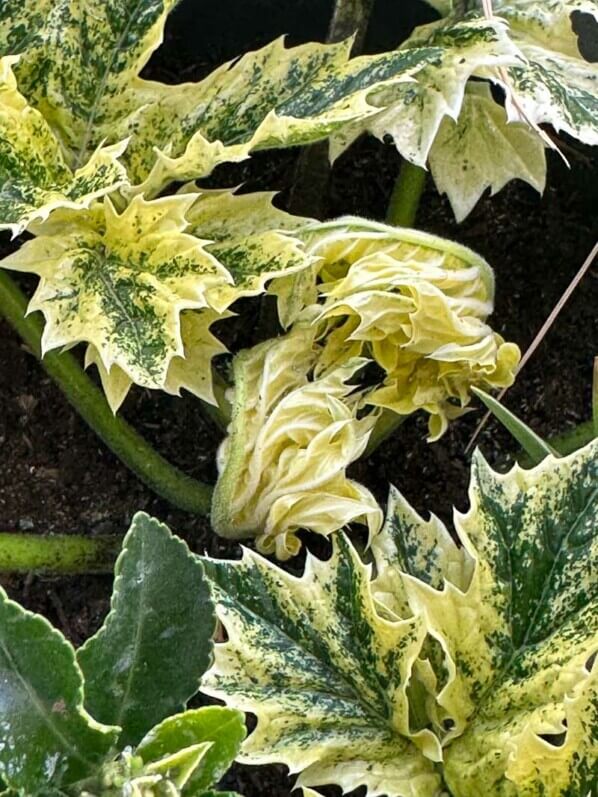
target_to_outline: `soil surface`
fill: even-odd
[[[0,530],[39,533],[123,534],[136,510],[143,510],[163,520],[195,550],[227,557],[239,556],[239,547],[215,537],[206,520],[177,511],[149,491],[105,448],[76,414],[7,324],[0,322]],[[495,328],[525,350],[592,247],[597,235],[598,167],[590,152],[569,141],[564,143],[571,170],[556,156],[550,155],[549,186],[542,198],[524,184],[512,183],[495,198],[485,197],[464,224],[457,225],[446,202],[429,182],[418,219],[419,228],[460,241],[486,257],[497,273]],[[507,395],[506,404],[544,437],[562,432],[590,417],[593,356],[598,355],[598,272],[595,267],[586,277],[542,345]],[[297,0],[294,15],[272,14],[266,23],[266,0],[240,0],[234,7],[243,11],[231,18],[233,3],[220,1],[217,10],[204,18],[186,2],[172,17],[163,49],[153,58],[147,74],[165,80],[195,80],[226,59],[290,30],[295,41],[324,38],[327,23],[322,3]],[[430,446],[425,442],[426,418],[418,417],[407,421],[397,434],[368,459],[355,464],[352,472],[384,502],[389,482],[398,486],[420,512],[433,511],[449,523],[453,508],[466,509],[469,459],[464,450],[481,416],[479,408],[455,423],[441,441]],[[128,398],[122,413],[165,457],[193,476],[212,483],[215,479],[214,454],[221,437],[191,396],[176,398],[137,389]],[[96,576],[57,578],[31,576],[4,576],[0,580],[11,596],[30,609],[42,612],[77,645],[95,631],[107,611],[112,577]],[[381,220],[401,161],[393,146],[364,137],[333,165],[325,201],[325,215],[332,217],[350,212]],[[245,182],[247,190],[270,189],[282,191],[279,201],[284,208],[295,173],[297,150],[262,154],[239,167],[220,169],[209,184],[234,185]],[[224,785],[249,797],[288,797],[293,784],[281,767],[254,768],[235,766]],[[490,461],[502,468],[517,447],[496,422],[489,422],[477,443]],[[380,3],[368,38],[367,49],[394,45],[379,13],[390,10]],[[235,347],[250,345],[259,331],[251,328],[251,312],[243,315],[230,332]],[[309,539],[311,550],[326,551],[326,545]],[[237,22],[225,37],[220,34],[230,18]],[[6,253],[13,245],[3,238],[0,247]],[[25,278],[22,282],[29,292],[36,282]]]

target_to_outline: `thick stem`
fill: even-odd
[[[43,572],[56,574],[105,573],[112,572],[114,563],[119,551],[122,540],[115,536],[84,537],[76,535],[50,535],[46,536],[15,533],[0,533],[0,572],[11,572],[15,573]]]
[[[387,222],[398,227],[414,227],[421,199],[426,183],[427,173],[424,169],[405,160],[402,165],[392,193],[387,212]]]
[[[370,436],[364,456],[366,457],[373,453],[376,449],[398,429],[406,419],[407,416],[402,416],[388,409],[383,409]]]
[[[369,21],[375,0],[336,0],[334,11],[329,30],[327,40],[332,43],[342,41],[350,36],[355,35],[355,39],[352,51],[354,55],[359,54],[362,50]]]
[[[197,515],[208,515],[210,510],[212,487],[191,478],[169,463],[130,426],[121,418],[112,413],[102,393],[92,382],[70,352],[50,352],[41,358],[41,339],[43,324],[39,314],[25,316],[27,299],[6,272],[0,270],[0,312],[20,335],[79,414],[122,462],[131,470],[153,491],[180,509]]]

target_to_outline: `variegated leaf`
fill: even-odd
[[[40,282],[29,307],[30,311],[39,310],[47,317],[42,342],[43,351],[84,341],[95,347],[107,372],[116,365],[132,380],[145,387],[164,388],[172,359],[185,355],[180,326],[181,310],[207,307],[206,294],[209,288],[231,279],[227,271],[204,248],[200,240],[186,233],[185,213],[197,197],[190,194],[147,202],[138,196],[120,215],[108,199],[81,213],[55,212],[47,223],[34,229],[39,236],[2,261],[4,267],[39,274]]]
[[[23,53],[18,68],[19,86],[29,101],[40,109],[53,128],[59,132],[65,146],[71,153],[71,166],[79,168],[100,141],[106,138],[103,126],[113,124],[115,119],[113,110],[122,94],[135,79],[155,48],[161,43],[166,16],[178,0],[87,0],[83,3],[64,0],[40,3],[36,0],[10,0],[0,6],[0,54]]]
[[[369,567],[365,566],[343,534],[335,535],[332,559],[324,562],[309,555],[302,578],[293,577],[247,550],[240,562],[203,560],[208,578],[212,581],[220,618],[227,632],[228,642],[216,646],[215,664],[204,680],[203,690],[257,716],[257,726],[244,745],[241,760],[250,763],[284,762],[293,772],[302,771],[300,785],[336,782],[348,791],[365,784],[370,794],[409,797],[437,797],[441,781],[436,766],[422,751],[437,760],[441,750],[430,732],[411,733],[406,688],[423,641],[421,618],[403,620],[385,620],[377,613],[371,592]]]
[[[265,292],[266,284],[273,280],[294,277],[303,271],[311,272],[316,258],[307,254],[302,242],[292,233],[311,221],[279,210],[272,204],[273,193],[262,193],[235,195],[225,191],[202,195],[194,204],[187,215],[191,233],[202,239],[213,242],[205,247],[231,274],[234,284],[221,284],[209,290],[207,296],[210,306],[221,313],[239,298],[255,296]],[[279,313],[285,326],[301,308],[288,309],[283,300],[279,298]]]
[[[598,557],[598,441],[565,459],[548,458],[531,472],[516,468],[502,476],[493,472],[479,454],[474,459],[469,512],[455,517],[456,528],[473,572],[469,583],[464,587],[462,568],[444,567],[445,584],[441,589],[433,577],[404,576],[403,583],[413,613],[424,618],[428,630],[444,649],[448,676],[437,700],[450,722],[445,738],[445,779],[453,797],[477,797],[481,794],[556,797],[585,794],[596,781],[596,725],[591,706],[598,698],[595,679],[588,674],[598,647],[598,580],[593,569]],[[410,534],[410,544],[404,548],[410,562],[425,561],[428,542]]]
[[[17,59],[13,57],[0,58],[0,229],[8,229],[17,236],[34,220],[44,220],[54,209],[63,207],[75,209],[88,207],[93,200],[124,185],[127,179],[125,169],[118,159],[123,153],[126,143],[100,148],[93,153],[87,163],[73,173],[66,163],[58,142],[44,117],[36,110],[29,106],[18,90],[12,68]]]
[[[213,376],[211,362],[214,357],[226,353],[227,349],[210,331],[211,325],[217,321],[232,317],[232,313],[226,312],[219,314],[210,309],[199,311],[186,311],[181,314],[181,334],[184,349],[183,356],[173,357],[169,364],[162,390],[172,395],[180,395],[183,388],[209,404],[216,405],[217,401],[214,394]],[[97,349],[91,345],[87,349],[85,362],[86,368],[93,364],[97,367],[105,394],[112,411],[116,413],[125,399],[134,382],[118,365],[114,365],[107,371]]]
[[[439,192],[447,194],[458,222],[462,221],[471,211],[486,189],[490,188],[492,196],[499,191],[512,179],[523,179],[542,194],[546,180],[546,159],[543,140],[526,124],[519,122],[509,123],[504,109],[494,101],[488,86],[482,83],[473,83],[468,87],[460,115],[456,122],[448,118],[442,122],[429,155],[430,168]]]
[[[314,345],[315,328],[308,324],[298,324],[286,336],[268,341],[238,354],[233,361],[235,387],[232,399],[232,423],[218,455],[219,478],[214,493],[211,519],[214,531],[232,540],[256,536],[259,549],[285,559],[297,553],[301,544],[295,533],[303,528],[326,536],[353,521],[365,523],[373,535],[381,525],[381,512],[371,493],[361,485],[345,476],[347,467],[363,453],[375,421],[373,414],[358,418],[359,396],[347,381],[365,362],[353,361],[319,379],[310,378],[317,357]]]
[[[494,68],[480,70],[479,74],[489,78],[505,88],[507,99],[506,107],[510,120],[523,121],[534,126],[546,123],[588,144],[598,145],[598,64],[586,61],[580,54],[577,36],[573,29],[571,16],[574,11],[583,11],[598,20],[598,4],[593,0],[498,0],[494,3],[495,13],[509,22],[512,39],[528,62],[524,66],[515,65],[499,73]]]
[[[484,260],[467,248],[441,238],[413,230],[400,229],[355,218],[348,217],[329,223],[313,225],[302,232],[309,253],[320,256],[319,274],[324,301],[319,319],[323,348],[318,364],[319,374],[356,356],[366,356],[376,361],[386,373],[385,383],[367,394],[366,401],[375,406],[383,406],[403,416],[422,409],[430,414],[430,437],[435,440],[445,431],[448,421],[462,413],[470,398],[470,386],[477,384],[500,386],[512,383],[520,352],[514,344],[506,343],[486,322],[493,308],[494,282],[492,270]]]
[[[381,139],[388,135],[392,137],[397,148],[405,159],[425,167],[430,150],[442,121],[447,116],[455,120],[460,112],[467,82],[473,73],[484,67],[497,67],[522,62],[520,54],[510,40],[503,22],[478,18],[456,21],[452,18],[418,28],[399,52],[414,52],[431,48],[438,51],[438,57],[416,75],[414,81],[378,91],[370,96],[369,102],[381,109],[379,113],[346,126],[332,137],[331,154],[334,159],[360,134],[367,131]]]

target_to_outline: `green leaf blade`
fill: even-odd
[[[203,577],[201,566],[192,556],[183,542],[171,536],[166,527],[140,512],[135,518],[124,543],[123,552],[117,563],[115,586],[110,613],[100,631],[78,651],[78,659],[86,679],[86,704],[95,716],[115,722],[123,728],[121,739],[122,744],[135,744],[156,723],[184,708],[186,702],[198,689],[201,676],[211,663],[212,639],[215,622],[209,589]]]
[[[71,783],[90,774],[108,753],[118,735],[118,728],[108,727],[95,722],[83,708],[83,681],[72,646],[41,616],[32,614],[7,598],[3,590],[0,594],[0,663],[2,700],[0,706],[0,721],[2,729],[2,743],[0,747],[0,777],[9,788],[28,795],[45,795],[53,787]]]
[[[203,795],[204,791],[218,783],[235,759],[246,735],[246,730],[243,714],[232,709],[215,706],[186,711],[182,714],[168,718],[150,731],[137,747],[137,752],[147,764],[185,748],[204,743],[212,743],[200,763],[185,786],[185,795]]]

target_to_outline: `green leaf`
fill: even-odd
[[[193,710],[168,718],[149,732],[139,745],[136,752],[146,764],[185,748],[204,743],[211,743],[199,764],[185,784],[185,795],[203,795],[205,790],[218,783],[235,759],[246,734],[244,715],[236,710],[213,706]]]
[[[438,760],[440,747],[428,731],[410,732],[407,685],[423,641],[421,619],[385,620],[377,614],[370,588],[370,573],[345,537],[335,534],[332,559],[324,562],[308,554],[304,575],[295,578],[247,550],[240,562],[203,560],[218,604],[218,614],[228,634],[228,642],[216,646],[215,665],[205,677],[203,687],[208,694],[227,700],[228,704],[257,715],[257,726],[243,747],[241,761],[256,764],[283,762],[293,771],[303,771],[300,783],[308,786],[318,783],[339,783],[346,792],[365,784],[372,794],[435,796],[441,783],[436,767],[419,748]]]
[[[407,576],[403,582],[413,611],[424,618],[430,634],[440,642],[446,655],[447,681],[438,695],[438,703],[452,723],[452,730],[445,734],[445,779],[453,797],[512,794],[548,797],[586,794],[595,778],[596,759],[591,746],[591,701],[598,697],[589,664],[598,648],[598,581],[592,568],[598,554],[598,442],[565,459],[546,458],[536,469],[527,472],[517,467],[504,476],[494,473],[479,454],[474,458],[469,512],[456,518],[456,530],[474,569],[468,586],[447,579],[442,589]],[[565,748],[542,739],[563,733]]]
[[[204,249],[202,241],[186,233],[185,213],[195,199],[194,195],[166,197],[149,203],[137,196],[120,215],[108,199],[83,212],[55,211],[49,221],[32,230],[38,235],[0,263],[3,267],[38,274],[41,279],[28,310],[40,310],[47,318],[42,343],[43,352],[84,341],[94,345],[107,371],[115,364],[133,381],[145,387],[164,388],[172,358],[184,356],[180,325],[181,310],[207,307],[206,293],[209,287],[232,279],[226,270]]]
[[[116,564],[111,610],[102,627],[78,652],[78,660],[86,680],[86,706],[98,719],[122,726],[121,745],[135,744],[157,722],[185,707],[186,702],[198,689],[201,676],[210,664],[215,620],[208,586],[204,579],[201,566],[182,541],[172,536],[166,527],[142,513],[137,513],[123,544],[123,550]]]
[[[538,435],[498,401],[480,389],[472,387],[473,391],[490,411],[514,437],[528,455],[533,465],[537,465],[547,456],[552,455],[558,457],[559,453],[543,440]]]
[[[107,754],[117,737],[119,729],[100,725],[83,708],[83,681],[72,646],[45,619],[26,610],[9,599],[4,591],[0,589],[0,665],[1,679],[0,724],[2,731],[0,750],[0,777],[8,788],[24,795],[47,795],[52,788],[71,783],[91,773]]]
[[[65,161],[58,142],[43,116],[31,107],[17,90],[12,68],[17,59],[13,57],[0,58],[0,229],[10,229],[14,236],[20,234],[33,220],[45,220],[53,209],[65,207],[75,209],[88,207],[93,200],[124,185],[126,181],[125,169],[118,160],[125,148],[125,143],[97,149],[86,164],[73,173]]]
[[[546,180],[546,159],[543,140],[527,125],[520,122],[508,122],[505,110],[493,100],[488,84],[472,83],[468,87],[460,115],[456,121],[446,117],[441,124],[429,155],[430,168],[439,192],[447,194],[458,222],[466,218],[486,189],[490,188],[492,195],[497,194],[511,179],[523,179],[542,194]]]

